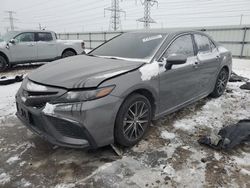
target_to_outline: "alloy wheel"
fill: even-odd
[[[127,139],[131,140],[132,141],[137,139],[141,137],[144,133],[150,118],[149,119],[150,111],[148,106],[145,102],[141,101],[137,101],[131,105],[125,115],[123,122],[123,132]]]
[[[220,75],[219,75],[216,87],[218,92],[218,94],[219,94],[221,95],[224,91],[225,90],[228,79],[228,73],[224,70],[222,71],[221,71]]]

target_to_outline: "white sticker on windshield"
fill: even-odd
[[[162,38],[162,35],[155,35],[157,36],[152,36],[145,38],[142,39],[143,42],[146,42],[158,39]]]

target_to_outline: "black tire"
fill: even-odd
[[[224,92],[225,91],[229,76],[229,73],[227,69],[225,68],[223,68],[220,72],[217,78],[215,86],[213,91],[210,95],[211,97],[216,98],[220,97]]]
[[[77,54],[73,51],[71,50],[67,50],[63,52],[62,57],[63,58],[64,58],[76,55]]]
[[[152,117],[152,110],[151,105],[148,99],[142,95],[138,94],[133,94],[126,99],[120,108],[116,118],[114,134],[115,140],[115,142],[122,146],[128,147],[131,146],[135,145],[137,143],[142,139],[151,123]]]
[[[0,56],[0,72],[2,72],[6,70],[8,65],[7,61],[6,60],[3,56]]]

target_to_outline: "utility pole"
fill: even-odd
[[[104,17],[106,11],[110,11],[111,12],[110,23],[110,28],[112,28],[112,30],[116,31],[121,28],[121,26],[120,13],[124,13],[125,17],[126,16],[126,12],[119,8],[119,1],[121,0],[111,0],[111,7],[105,8],[104,11]]]
[[[8,18],[5,18],[9,20],[10,25],[10,29],[12,32],[15,28],[14,24],[14,20],[18,20],[17,19],[13,17],[13,14],[17,13],[13,11],[6,11],[4,12],[8,13]]]
[[[150,27],[150,23],[156,23],[156,21],[154,21],[151,17],[151,7],[153,7],[156,3],[158,7],[158,1],[156,0],[143,0],[145,1],[141,2],[144,7],[144,17],[137,20],[137,21],[142,22],[144,23],[144,27],[145,29],[149,29]]]
[[[243,16],[245,15],[241,14],[240,17],[240,25],[242,25]]]

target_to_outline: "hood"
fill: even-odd
[[[84,55],[80,55],[62,59],[58,60],[47,64],[37,69],[27,76],[31,80],[35,82],[50,86],[54,86],[66,88],[68,89],[79,88],[97,87],[99,84],[105,80],[127,72],[136,69],[145,63],[143,62],[127,61],[123,60],[102,58],[100,57],[95,57]]]

